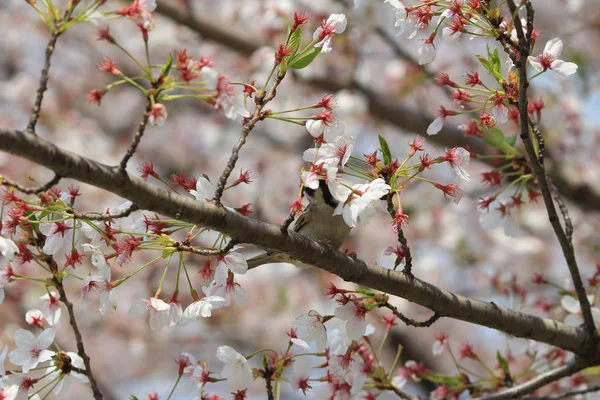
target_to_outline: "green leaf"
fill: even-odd
[[[130,395],[129,400],[139,400],[138,397],[134,396],[135,395]]]
[[[497,351],[497,359],[499,363],[501,368],[505,374],[506,376],[510,376],[510,373],[508,361],[504,358],[500,352],[501,351]]]
[[[386,166],[391,164],[392,162],[392,156],[387,142],[380,134],[379,136],[380,150],[382,154],[384,161],[384,163]]]
[[[168,58],[167,61],[163,67],[161,71],[161,72],[160,76],[165,77],[167,77],[169,74],[173,61],[174,58],[172,53],[171,53]]]
[[[312,47],[305,50],[301,53],[297,55],[290,60],[289,67],[293,69],[300,69],[304,68],[310,64],[316,57],[320,53],[321,49],[320,47]]]
[[[515,144],[518,136],[519,135],[515,134],[511,136],[507,138],[506,137],[506,142],[510,145],[514,147]]]
[[[453,388],[454,387],[461,387],[461,382],[457,377],[453,377],[440,374],[432,373],[426,373],[421,376],[422,378],[439,385],[442,385]]]
[[[486,47],[487,53],[487,58],[480,55],[476,55],[477,58],[487,71],[491,75],[501,84],[504,80],[502,73],[502,63],[500,59],[498,50],[496,47],[493,52],[490,52],[489,46]]]
[[[298,50],[301,40],[302,35],[301,34],[301,30],[299,26],[291,35],[289,41],[288,39],[287,48],[291,51],[290,58],[290,59],[294,57],[296,54]]]
[[[505,154],[514,155],[518,155],[520,154],[509,142],[504,135],[500,130],[496,128],[492,128],[484,132],[483,141],[487,144],[501,151]]]

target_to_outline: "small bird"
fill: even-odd
[[[332,195],[325,181],[319,179],[319,187],[316,189],[305,188],[304,193],[308,198],[309,204],[298,218],[292,228],[293,231],[319,242],[323,242],[335,249],[339,249],[352,228],[345,223],[342,215],[332,215],[339,203]],[[299,267],[311,267],[311,265],[305,264],[285,254],[268,252],[246,260],[249,268],[254,268],[264,264],[284,262],[293,264]]]

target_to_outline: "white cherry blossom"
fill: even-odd
[[[238,251],[244,247],[236,245],[229,252],[222,256],[219,256],[219,262],[216,268],[214,278],[217,283],[221,285],[226,285],[227,283],[228,270],[229,270],[236,274],[245,274],[249,268],[244,255]]]
[[[8,262],[13,260],[15,255],[19,253],[18,246],[10,239],[5,238],[0,235],[0,266],[4,265]]]
[[[315,31],[313,35],[313,40],[321,39],[314,47],[321,47],[321,53],[329,53],[332,48],[332,39],[335,34],[339,34],[345,31],[347,23],[347,17],[343,14],[331,14],[328,19],[321,24]]]
[[[167,303],[160,299],[154,297],[150,298],[145,298],[137,301],[132,304],[129,310],[129,316],[136,318],[142,316],[147,310],[150,316],[149,319],[149,324],[152,331],[159,331],[163,328],[169,326],[170,322],[169,316],[170,314],[170,307]]]
[[[323,323],[323,318],[316,310],[310,310],[307,315],[302,315],[293,321],[293,325],[297,327],[297,336],[304,341],[309,342],[314,340],[317,347],[317,351],[322,352],[324,351],[327,344],[327,336],[326,329]]]
[[[233,386],[234,390],[243,390],[249,388],[253,381],[253,375],[246,358],[229,346],[218,346],[216,357],[225,364],[221,372],[221,376],[227,380]]]
[[[17,349],[10,352],[9,358],[12,363],[21,366],[24,373],[26,373],[31,369],[36,367],[40,363],[50,360],[56,352],[46,349],[54,342],[55,331],[52,327],[43,331],[37,338],[30,332],[21,328],[15,332],[15,342]]]
[[[563,44],[562,40],[558,38],[554,38],[546,43],[543,53],[537,57],[529,56],[528,61],[533,68],[540,72],[550,69],[563,76],[568,76],[577,72],[578,67],[575,63],[563,61],[559,59],[563,49]]]

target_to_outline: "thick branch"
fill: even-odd
[[[569,399],[579,395],[591,393],[598,392],[600,391],[600,385],[596,385],[583,389],[577,389],[568,391],[559,395],[547,396],[529,396],[524,398],[524,400],[554,400]]]
[[[56,173],[55,176],[49,181],[47,183],[34,188],[27,188],[23,186],[4,177],[0,176],[0,185],[4,185],[10,187],[12,187],[17,190],[25,194],[38,194],[44,192],[54,186],[60,181],[61,177]]]
[[[531,379],[524,383],[491,395],[480,398],[480,400],[495,400],[518,399],[522,399],[525,395],[534,391],[548,384],[572,375],[588,366],[587,364],[575,361],[541,374]]]
[[[248,218],[210,203],[203,203],[153,186],[140,179],[116,172],[113,168],[60,149],[54,145],[33,135],[0,127],[0,149],[28,159],[54,171],[60,175],[99,187],[130,200],[139,207],[170,217],[215,229],[242,242],[252,243],[285,253],[307,264],[315,265],[348,281],[396,295],[428,308],[442,316],[453,318],[497,329],[512,335],[535,340],[582,354],[589,348],[588,337],[583,330],[549,319],[541,318],[499,306],[492,302],[486,302],[465,297],[441,289],[415,278],[408,277],[404,274],[352,259],[343,253],[320,244],[294,232],[282,233],[280,227]]]
[[[415,133],[425,137],[431,142],[443,147],[470,146],[471,150],[480,154],[489,154],[481,140],[470,138],[464,138],[461,131],[455,128],[444,127],[438,135],[427,136],[425,132],[432,121],[430,117],[402,105],[373,91],[354,81],[344,82],[331,77],[307,79],[295,76],[300,81],[314,86],[320,90],[332,92],[337,92],[343,89],[352,89],[364,96],[368,103],[370,113],[375,117],[396,126],[401,129]],[[265,44],[255,35],[249,35],[236,29],[230,24],[224,24],[219,20],[189,13],[182,13],[179,8],[164,2],[158,2],[157,12],[196,32],[206,39],[215,41],[244,56],[249,56]],[[600,211],[600,194],[588,185],[570,183],[557,168],[553,175],[554,182],[560,193],[585,209]]]

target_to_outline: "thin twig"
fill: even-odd
[[[535,149],[531,140],[528,107],[527,91],[529,84],[527,76],[527,58],[530,54],[531,34],[533,27],[534,12],[529,0],[525,4],[527,15],[527,33],[523,34],[523,29],[514,0],[508,0],[507,2],[512,15],[514,15],[514,24],[519,41],[518,49],[519,53],[518,57],[513,54],[513,60],[519,72],[519,90],[518,105],[521,123],[520,127],[521,131],[520,136],[525,146],[528,158],[538,182],[547,211],[550,222],[560,244],[569,269],[581,308],[587,334],[595,340],[590,341],[591,346],[597,341],[597,333],[591,311],[591,307],[581,277],[577,263],[573,246],[571,242],[562,228],[553,200],[543,166],[539,163]],[[501,36],[500,40],[506,44],[506,37]]]
[[[583,389],[577,389],[568,391],[559,395],[551,396],[529,396],[522,399],[524,400],[556,400],[567,399],[579,395],[596,392],[600,391],[600,385],[596,385]]]
[[[55,174],[53,178],[45,184],[39,186],[35,188],[27,188],[23,186],[4,177],[0,176],[0,184],[11,187],[25,194],[38,194],[44,192],[57,184],[60,180],[62,176]]]
[[[265,370],[264,377],[266,384],[266,388],[268,399],[269,400],[275,400],[272,383],[273,372],[270,367]]]
[[[540,130],[539,125],[532,120],[530,118],[529,122],[530,126],[532,132],[536,138],[538,145],[538,160],[543,169],[544,168],[545,146],[545,142],[542,135]]]
[[[77,219],[91,220],[96,221],[107,221],[109,220],[123,218],[129,216],[133,212],[139,209],[135,204],[131,204],[130,206],[123,210],[117,212],[111,213],[102,214],[98,213],[86,213],[72,212],[73,216]]]
[[[51,64],[51,58],[54,52],[57,39],[62,32],[56,27],[55,30],[52,34],[46,48],[44,65],[41,73],[39,85],[36,98],[31,110],[31,114],[27,128],[27,131],[35,135],[35,131],[36,125],[39,119],[44,94],[47,89],[47,85],[49,78],[49,71]]]
[[[412,277],[412,257],[410,249],[406,238],[400,225],[398,225],[397,233],[397,237],[400,244],[404,253],[405,264],[403,272]],[[394,193],[390,192],[387,197],[387,210],[393,221],[396,216],[396,211],[394,210],[393,199]]]
[[[118,172],[124,172],[126,168],[127,164],[129,160],[134,154],[141,140],[146,128],[152,109],[152,103],[150,99],[147,100],[145,111],[139,125],[133,140],[122,159],[117,169]]]
[[[177,242],[174,246],[180,251],[189,252],[195,254],[205,256],[218,256],[226,253],[230,251],[235,245],[239,244],[239,242],[235,240],[230,240],[228,244],[224,248],[220,249],[200,249],[187,245]]]
[[[496,393],[481,397],[473,400],[495,400],[518,399],[522,399],[525,395],[534,391],[548,384],[572,375],[588,366],[586,363],[578,361],[573,361],[573,362],[556,368],[541,374],[523,383]]]
[[[55,285],[60,295],[60,301],[64,303],[67,308],[69,316],[69,321],[75,336],[79,356],[83,359],[85,367],[85,371],[82,371],[89,379],[92,392],[95,400],[102,400],[103,396],[99,389],[95,378],[92,372],[91,367],[90,359],[85,350],[82,336],[77,324],[74,312],[73,304],[68,299],[63,285],[63,281],[57,278],[59,272],[59,268],[56,262],[52,256],[47,256],[45,260],[54,276]]]
[[[267,95],[263,97],[256,96],[254,113],[251,118],[242,130],[242,133],[237,143],[232,150],[232,153],[225,168],[220,177],[212,201],[214,204],[221,205],[220,201],[226,186],[228,179],[234,168],[239,157],[239,152],[246,142],[248,136],[255,126],[258,121],[264,118],[261,112],[264,106],[275,97],[277,88],[283,79],[285,74],[277,76]]]
[[[561,213],[565,227],[565,233],[570,243],[572,244],[573,227],[571,218],[570,218],[568,210],[563,200],[559,194],[557,189],[552,183],[551,187],[553,198],[557,204]]]
[[[413,396],[406,393],[402,391],[396,387],[392,385],[387,389],[395,393],[396,395],[402,399],[407,400],[420,400],[421,398],[417,396]]]
[[[381,306],[385,307],[391,310],[393,314],[406,324],[406,325],[416,327],[430,327],[434,323],[442,316],[435,312],[430,318],[425,321],[418,321],[407,317],[400,312],[397,307],[394,306],[388,302]]]

